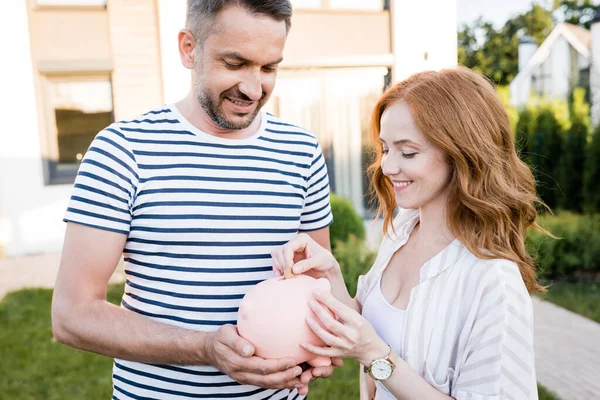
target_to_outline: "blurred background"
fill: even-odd
[[[553,209],[553,215],[541,215],[538,221],[560,239],[554,240],[531,233],[527,239],[528,250],[537,257],[541,281],[549,286],[548,294],[535,298],[536,365],[541,399],[600,399],[600,191],[596,188],[600,175],[600,91],[600,0],[429,0],[293,0],[294,16],[274,94],[265,109],[316,133],[324,153],[330,176],[335,223],[331,228],[333,247],[352,292],[358,276],[369,269],[381,237],[381,222],[375,219],[365,170],[371,159],[368,122],[373,106],[386,87],[416,72],[461,64],[487,75],[497,86],[498,94],[507,108],[520,153],[536,175],[540,197]],[[114,121],[130,119],[158,105],[178,101],[189,91],[190,73],[180,65],[176,35],[185,23],[185,0],[13,0],[0,2],[0,78],[2,83],[0,153],[0,399],[107,399],[111,392],[111,359],[69,348],[52,340],[49,308],[65,227],[62,221],[79,163],[96,133]],[[358,398],[357,364],[349,363],[332,377],[312,385],[310,399]],[[125,274],[120,266],[113,277],[108,299],[118,304]]]

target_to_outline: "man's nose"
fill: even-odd
[[[260,71],[256,71],[252,70],[247,73],[244,80],[239,84],[239,88],[241,92],[253,101],[258,101],[262,96],[263,91],[262,86],[262,81]]]

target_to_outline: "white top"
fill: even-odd
[[[378,283],[368,295],[362,308],[362,315],[369,321],[380,338],[394,349],[396,353],[402,356],[402,335],[405,319],[406,311],[395,307],[386,300],[381,290],[381,276]],[[376,400],[394,400],[395,398],[381,382],[376,381]]]
[[[517,266],[514,262],[502,259],[485,260],[477,258],[459,240],[454,240],[451,244],[424,264],[420,272],[420,282],[411,292],[402,334],[402,356],[407,363],[428,382],[442,392],[459,400],[499,400],[503,399],[528,400],[538,399],[534,364],[532,303]],[[394,220],[395,233],[383,239],[376,261],[370,271],[358,279],[357,300],[364,306],[366,300],[380,278],[391,257],[407,240],[419,217],[418,210],[404,210]]]
[[[130,121],[116,122],[99,133],[92,143],[81,164],[64,220],[127,235],[124,258],[127,279],[121,306],[150,319],[192,330],[213,331],[225,324],[236,324],[239,303],[247,291],[258,283],[273,276],[271,250],[286,243],[299,232],[320,229],[330,224],[329,186],[325,161],[315,135],[265,113],[261,114],[261,127],[254,136],[242,140],[214,137],[192,126],[173,105],[158,108]],[[268,390],[238,383],[212,366],[157,365],[115,359],[113,374],[114,397],[123,400],[146,398],[170,399],[217,398],[256,400],[267,398],[274,400],[296,399],[297,390]]]

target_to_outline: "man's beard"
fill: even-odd
[[[227,130],[241,130],[250,126],[255,119],[264,104],[265,92],[262,96],[251,115],[246,115],[241,122],[234,122],[228,119],[220,106],[226,97],[235,98],[247,101],[252,101],[236,88],[229,89],[221,94],[219,99],[215,99],[208,90],[203,89],[202,85],[197,85],[195,92],[197,100],[202,108],[213,122],[221,128]]]

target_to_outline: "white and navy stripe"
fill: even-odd
[[[225,324],[236,324],[239,302],[250,287],[273,276],[270,252],[274,247],[283,245],[299,232],[320,229],[330,225],[332,218],[329,202],[329,187],[325,161],[314,134],[261,113],[261,127],[255,136],[241,140],[223,139],[201,132],[184,119],[175,106],[166,106],[149,112],[139,118],[113,124],[98,134],[82,161],[65,220],[127,235],[124,252],[126,284],[121,306],[154,320],[195,330],[212,331]],[[150,365],[115,359],[113,399],[167,398],[172,399],[292,399],[298,396],[295,391],[262,389],[238,384],[212,367]]]

